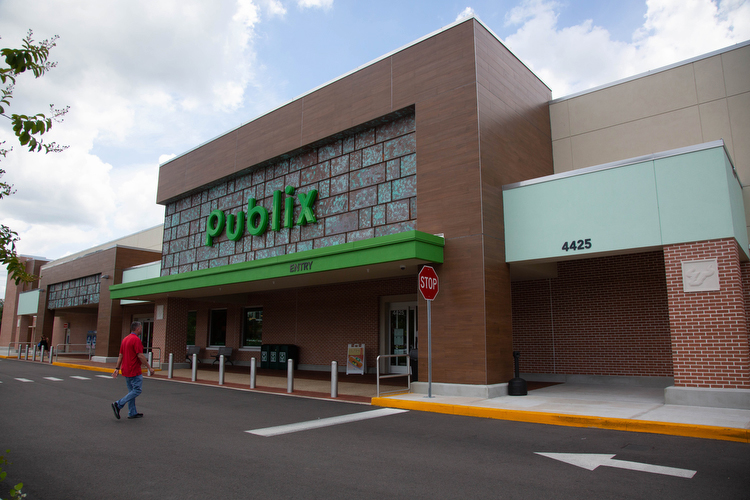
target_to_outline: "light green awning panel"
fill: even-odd
[[[741,188],[721,141],[686,150],[679,150],[651,156],[647,160],[608,165],[542,178],[504,187],[503,196],[505,214],[506,262],[519,262],[553,260],[591,254],[603,254],[637,249],[658,248],[665,245],[734,237],[744,252],[744,258],[748,258],[748,242]]]
[[[402,261],[411,263],[418,262],[443,263],[444,238],[416,231],[401,233],[259,260],[230,265],[110,286],[110,296],[114,299],[121,299],[160,295],[191,290],[231,286],[265,280],[284,279],[313,274],[329,272]]]
[[[17,315],[37,315],[39,300],[41,291],[38,289],[20,293],[19,296],[17,310]]]

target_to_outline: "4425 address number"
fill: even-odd
[[[585,239],[573,240],[569,242],[566,241],[562,246],[562,250],[567,252],[568,251],[574,251],[588,249],[592,247],[591,241],[590,237]]]

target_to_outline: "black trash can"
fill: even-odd
[[[299,359],[298,353],[299,351],[298,346],[290,344],[284,344],[278,346],[278,359],[279,369],[287,369],[287,365],[288,359],[292,359],[294,364],[293,369],[298,369]]]
[[[412,375],[411,382],[418,381],[418,349],[414,348],[409,351],[411,371]]]
[[[269,367],[272,369],[280,369],[278,361],[278,351],[279,345],[275,344],[271,344],[269,350]]]
[[[270,352],[271,344],[262,344],[261,347],[261,351],[260,368],[267,369],[271,368],[270,361]]]

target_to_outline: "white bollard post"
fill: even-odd
[[[31,345],[27,345],[25,348],[25,361],[28,361],[29,357],[29,352],[31,348]]]
[[[220,358],[219,377],[219,385],[224,385],[224,378],[225,360],[225,356],[221,354]]]
[[[337,398],[338,388],[338,379],[337,362],[332,360],[331,369],[331,398]]]
[[[44,356],[45,350],[43,345],[40,350],[40,362],[43,363],[44,361]]]
[[[153,352],[149,352],[148,357],[148,361],[149,365],[153,368]],[[149,372],[147,376],[151,377],[150,372]]]
[[[192,380],[194,383],[197,379],[197,354],[193,354],[192,357]]]
[[[173,353],[170,353],[169,355],[168,374],[168,378],[171,379],[173,378]]]
[[[53,355],[54,349],[51,345],[50,347],[49,356],[49,364],[53,364]]]
[[[288,359],[287,364],[287,393],[292,393],[293,391],[293,384],[294,386],[293,377],[293,361],[292,359]]]
[[[255,390],[256,386],[256,358],[252,356],[251,360],[251,364],[250,383],[250,388]]]
[[[21,360],[22,356],[22,348],[20,344],[17,347],[17,359],[20,360]]]
[[[33,346],[32,357],[32,361],[34,361],[36,360],[37,346],[35,345]]]

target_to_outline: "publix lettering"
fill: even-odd
[[[244,236],[245,230],[253,236],[259,236],[265,233],[269,220],[269,214],[266,208],[256,204],[256,199],[251,197],[247,203],[247,213],[239,211],[236,216],[230,214],[226,215],[223,211],[217,209],[211,212],[207,218],[205,246],[212,246],[214,238],[219,237],[226,227],[227,237],[233,241],[238,241]],[[301,209],[296,225],[304,225],[317,222],[312,207],[317,197],[317,190],[312,190],[308,193],[298,193],[297,196]],[[271,230],[278,232],[281,228],[282,201],[283,193],[279,189],[273,192],[273,203],[271,225]],[[288,185],[285,189],[286,194],[291,195],[284,200],[284,209],[283,228],[291,228],[293,224],[294,206],[294,187]]]

